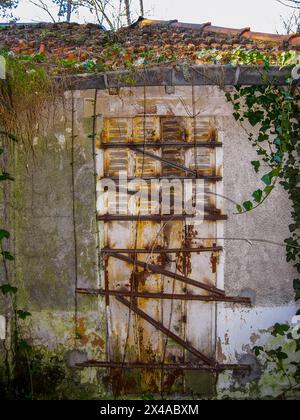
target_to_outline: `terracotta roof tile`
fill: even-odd
[[[69,71],[71,67],[68,63],[74,64],[74,72],[115,70],[139,63],[142,57],[148,65],[181,60],[192,63],[199,63],[199,53],[213,49],[220,52],[222,56],[237,48],[242,48],[246,50],[256,50],[269,53],[274,57],[279,51],[300,50],[300,36],[296,34],[286,35],[266,34],[252,31],[248,28],[230,28],[214,26],[209,22],[198,24],[178,22],[177,20],[170,21],[152,20],[141,18],[129,27],[121,29],[114,33],[101,29],[98,25],[90,24],[85,25],[61,23],[59,24],[43,23],[32,25],[26,25],[8,26],[0,29],[0,49],[5,48],[11,51],[16,55],[33,55],[40,54],[45,55],[46,62],[59,72]]]
[[[291,35],[284,35],[272,34],[256,32],[248,31],[244,33],[241,35],[245,38],[254,40],[258,41],[262,41],[278,43],[288,42],[291,37]]]

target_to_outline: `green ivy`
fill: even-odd
[[[300,274],[300,243],[299,239],[300,217],[300,113],[299,105],[300,97],[299,89],[290,84],[281,87],[271,83],[266,83],[262,85],[248,86],[235,86],[234,91],[226,94],[227,100],[233,104],[233,114],[236,120],[240,122],[247,133],[248,139],[256,151],[259,159],[251,162],[252,167],[256,173],[262,172],[264,167],[268,170],[261,174],[262,187],[252,193],[252,198],[241,205],[237,204],[237,212],[242,213],[251,211],[262,204],[269,196],[278,183],[287,191],[292,204],[292,210],[291,214],[293,222],[289,226],[291,236],[285,240],[287,261],[292,263]],[[300,300],[300,279],[294,279],[295,300]],[[252,127],[256,128],[257,135],[247,128],[246,122]]]
[[[8,299],[13,314],[10,320],[13,326],[12,331],[12,357],[13,355],[12,370],[8,358],[8,353],[5,358],[6,370],[6,380],[5,391],[9,394],[14,382],[14,377],[20,365],[20,356],[25,356],[28,362],[30,346],[27,342],[19,337],[19,321],[25,320],[32,315],[30,312],[17,308],[17,298],[18,288],[11,284],[8,272],[6,268],[6,263],[14,260],[14,256],[6,249],[7,245],[5,242],[10,238],[10,233],[5,229],[0,229],[0,255],[2,255],[2,260],[4,268],[5,278],[5,283],[0,285],[0,291],[5,298]],[[0,182],[14,181],[14,179],[8,172],[3,171],[0,177]],[[0,136],[5,139],[15,141],[17,141],[16,137],[12,134],[7,133],[4,131],[0,131]],[[33,375],[27,362],[27,369],[29,376]],[[31,389],[30,397],[33,398],[33,392]],[[2,155],[5,149],[0,149]],[[12,397],[13,393],[9,396]],[[7,353],[10,350],[6,350]]]

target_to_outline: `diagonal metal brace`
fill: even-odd
[[[107,250],[106,255],[141,267],[154,273],[160,274],[170,278],[172,278],[193,286],[203,289],[217,295],[222,296],[226,296],[224,291],[213,286],[208,285],[204,283],[194,280],[182,275],[177,274],[165,269],[158,265],[151,264],[138,260],[131,258],[121,254],[115,253],[111,253]]]
[[[188,168],[185,166],[178,164],[175,163],[167,159],[165,159],[143,149],[135,148],[129,146],[130,149],[134,151],[150,157],[154,159],[164,163],[169,166],[182,170],[195,176],[196,178],[197,176],[197,172]]]
[[[118,301],[126,306],[146,321],[152,325],[185,349],[186,350],[210,366],[216,366],[216,362],[213,360],[207,357],[202,353],[195,348],[190,344],[172,332],[161,323],[157,321],[126,299],[123,297],[119,296],[115,298],[118,300]]]

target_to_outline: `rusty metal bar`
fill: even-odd
[[[142,149],[135,147],[128,146],[128,148],[139,153],[147,156],[164,163],[169,166],[174,168],[179,169],[185,172],[193,174],[196,178],[197,174],[197,171],[192,170],[183,165],[177,164],[167,159],[165,159],[154,154],[146,151]]]
[[[223,247],[221,246],[214,246],[210,247],[187,248],[170,248],[166,249],[162,248],[144,249],[120,249],[102,248],[101,252],[104,254],[108,252],[111,253],[118,253],[137,254],[135,253],[142,254],[154,254],[177,253],[188,253],[215,252],[219,252],[223,251]]]
[[[217,295],[224,296],[225,294],[224,290],[219,289],[214,286],[210,286],[206,284],[189,278],[185,276],[174,273],[165,269],[160,266],[143,262],[126,256],[125,255],[112,253],[107,252],[106,254],[112,257],[141,267],[152,272],[163,275],[167,277],[172,278],[191,285],[205,290]]]
[[[110,214],[106,214],[104,215],[97,215],[97,220],[106,222],[113,221],[159,221],[157,222],[164,221],[169,221],[184,220],[188,218],[192,219],[195,217],[188,215],[131,215],[126,215],[118,214],[114,215]],[[227,220],[229,216],[220,214],[204,214],[204,220],[209,221]]]
[[[191,148],[199,147],[204,148],[209,148],[222,147],[223,144],[219,142],[196,142],[198,143],[190,142],[191,143],[185,142],[164,142],[166,143],[158,142],[152,142],[145,143],[139,142],[133,143],[135,142],[118,142],[114,143],[101,143],[101,147],[105,149],[112,148],[130,148],[134,149],[140,147],[147,147],[151,148],[162,147],[168,147]]]
[[[251,367],[248,365],[236,364],[238,365],[228,364],[218,364],[214,367],[209,366],[205,365],[191,364],[176,364],[164,363],[166,364],[158,363],[127,362],[123,363],[119,362],[105,362],[93,360],[92,360],[76,364],[76,368],[84,368],[88,367],[101,368],[129,369],[150,369],[169,370],[202,371],[216,372],[220,372],[228,370],[237,371],[250,371]]]
[[[126,306],[146,321],[152,325],[159,330],[168,337],[184,348],[199,359],[206,363],[206,364],[210,366],[215,367],[216,363],[215,361],[209,358],[195,348],[190,344],[182,339],[167,328],[161,323],[157,321],[126,299],[120,296],[115,296],[118,301]]]
[[[199,175],[198,173],[197,177],[193,176],[187,177],[189,176],[163,176],[159,175],[156,177],[145,177],[141,178],[137,177],[127,177],[128,182],[137,180],[141,179],[146,181],[150,181],[171,180],[177,179],[182,180],[192,180],[201,179],[214,182],[215,181],[222,181],[223,177],[222,176],[212,175]],[[113,177],[109,176],[109,179],[114,180],[112,181],[118,182],[120,178],[118,177]]]
[[[207,296],[187,294],[179,294],[161,293],[139,292],[133,292],[122,290],[108,290],[108,291],[101,289],[91,289],[77,288],[76,293],[84,295],[97,296],[105,296],[107,292],[110,296],[119,296],[140,298],[147,299],[159,299],[172,300],[193,301],[216,302],[221,302],[238,303],[247,305],[251,305],[251,299],[246,297],[218,296]]]

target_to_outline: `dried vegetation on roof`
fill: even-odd
[[[116,32],[104,31],[94,24],[83,25],[62,23],[58,24],[42,23],[35,25],[22,25],[5,27],[0,29],[0,46],[1,50],[20,59],[42,63],[51,69],[55,74],[74,73],[99,72],[137,67],[147,65],[156,65],[182,62],[190,64],[238,64],[242,62],[247,62],[247,54],[251,56],[252,63],[263,64],[264,57],[268,57],[269,63],[283,65],[287,52],[293,51],[292,55],[296,57],[300,48],[300,37],[296,35],[276,35],[251,32],[249,28],[236,29],[217,27],[207,23],[201,25],[180,23],[176,21],[166,22],[141,19],[131,27],[123,28]]]

